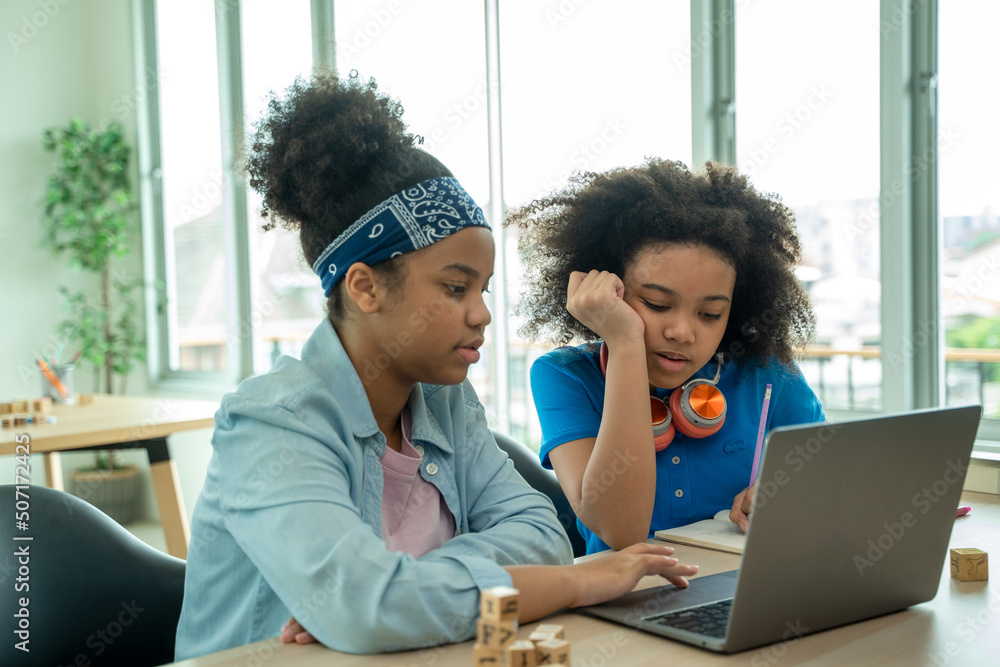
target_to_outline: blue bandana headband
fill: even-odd
[[[362,262],[370,266],[397,256],[426,247],[464,228],[473,226],[490,228],[481,210],[455,178],[437,178],[424,181],[386,199],[370,210],[336,238],[319,256],[312,268],[320,278],[327,298],[354,262]]]

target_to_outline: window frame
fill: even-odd
[[[944,333],[940,315],[941,295],[939,264],[942,250],[938,222],[937,163],[937,1],[880,0],[880,219],[882,412],[887,414],[942,405],[945,394]],[[253,373],[252,302],[246,192],[241,179],[233,177],[235,129],[243,126],[241,0],[215,0],[224,175],[223,225],[226,274],[229,365],[224,373],[170,370],[166,313],[158,312],[156,291],[148,290],[146,296],[149,383],[173,391],[227,391]],[[736,162],[735,38],[736,0],[691,0],[691,43],[700,46],[691,53],[693,164],[710,159]],[[497,252],[496,273],[493,283],[493,391],[496,401],[496,429],[510,430],[510,375],[507,366],[507,297],[504,254],[506,234],[501,223],[504,213],[500,102],[499,0],[485,0],[490,189],[489,213],[494,225]],[[165,280],[164,230],[158,87],[153,87],[138,105],[138,159],[144,270],[149,281]],[[132,0],[136,72],[157,71],[156,1]],[[311,0],[313,68],[335,71],[334,0]],[[1000,422],[981,421],[979,451],[1000,454]],[[830,418],[841,420],[870,416],[871,412],[828,410]],[[911,165],[926,154],[932,155],[929,167],[912,174]],[[887,372],[889,359],[905,361]]]

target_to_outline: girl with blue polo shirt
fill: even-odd
[[[215,418],[212,457],[192,521],[183,606],[175,640],[178,661],[280,635],[283,642],[319,642],[341,651],[365,653],[417,648],[470,639],[475,634],[480,590],[504,584],[521,590],[519,620],[526,623],[560,608],[598,603],[625,594],[646,574],[661,575],[680,587],[697,568],[678,564],[668,548],[643,545],[609,557],[573,565],[569,542],[547,497],[529,487],[496,444],[467,375],[491,318],[484,296],[493,271],[494,242],[481,210],[441,163],[418,147],[402,122],[400,104],[379,93],[375,84],[318,74],[309,81],[298,80],[283,99],[274,98],[251,140],[246,164],[250,185],[262,194],[267,218],[299,232],[304,257],[321,279],[329,310],[296,359],[282,356],[267,374],[247,380],[223,399]]]
[[[530,338],[546,338],[562,346],[577,338],[587,342],[575,347],[560,347],[538,359],[531,368],[531,386],[542,429],[541,463],[554,469],[574,509],[590,553],[644,542],[656,530],[688,524],[730,509],[730,519],[746,530],[752,492],[748,487],[765,392],[771,387],[765,428],[825,420],[822,408],[794,361],[794,354],[810,337],[815,325],[808,297],[792,270],[801,253],[792,212],[774,196],[761,194],[732,168],[709,162],[704,173],[691,173],[682,163],[650,159],[639,167],[576,175],[567,188],[509,214],[506,224],[518,227],[528,289],[518,309],[529,318],[519,332]]]

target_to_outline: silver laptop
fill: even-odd
[[[581,608],[577,611],[719,652],[736,652],[885,614],[933,599],[940,583],[951,532],[981,414],[981,406],[927,410],[836,424],[815,424],[776,428],[768,434],[740,569],[694,579],[687,590],[666,586],[637,591],[601,605]]]

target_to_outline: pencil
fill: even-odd
[[[771,384],[767,384],[763,401],[760,421],[751,473],[749,486],[753,485],[757,477],[764,435],[765,426],[772,386]]]
[[[68,398],[68,392],[66,387],[49,366],[44,359],[40,358],[38,360],[39,366],[45,376],[52,385],[60,394],[63,399]]]

